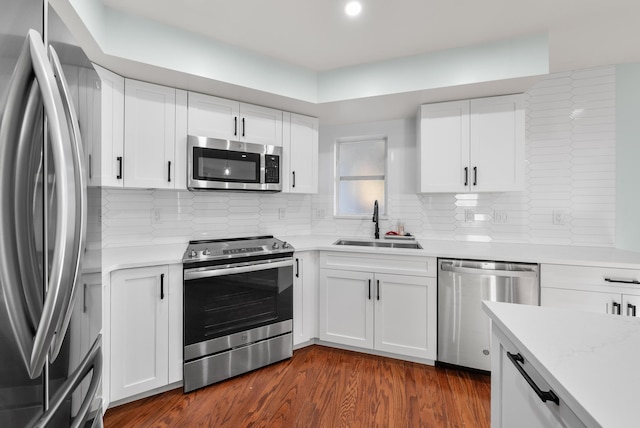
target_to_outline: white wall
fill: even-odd
[[[639,189],[640,177],[640,64],[625,64],[616,67],[616,86],[617,144],[616,148],[617,164],[617,191],[616,204],[617,208],[616,227],[616,247],[629,250],[640,251],[640,193]]]

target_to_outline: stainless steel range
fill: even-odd
[[[220,240],[191,241],[183,257],[184,275],[184,393],[195,389],[292,357],[293,273],[293,248],[286,243],[271,236],[252,237]]]

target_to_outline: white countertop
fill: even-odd
[[[556,393],[587,426],[618,427],[638,426],[640,419],[640,393],[638,389],[640,382],[640,318],[601,314],[572,310],[491,302],[483,302],[483,308],[496,325],[519,350],[523,356],[545,379]]]
[[[279,237],[293,245],[297,251],[314,250],[357,251],[374,253],[413,254],[433,257],[486,260],[561,264],[640,269],[640,253],[601,247],[587,247],[529,244],[489,243],[442,240],[429,240],[421,239],[417,240],[424,249],[420,250],[344,246],[331,245],[340,238],[345,238],[361,240],[368,240],[361,237],[341,237],[321,235],[303,235],[297,236]]]
[[[417,239],[423,248],[422,250],[331,245],[337,240],[343,238],[364,240],[368,238],[324,235],[301,235],[299,236],[279,236],[279,238],[292,244],[296,251],[326,250],[363,253],[419,255],[434,257],[541,263],[563,264],[640,269],[640,253],[618,250],[611,248],[559,246],[528,244],[486,243]],[[180,263],[188,243],[176,243],[174,244],[146,245],[103,249],[101,257],[103,274],[119,269],[156,265]]]

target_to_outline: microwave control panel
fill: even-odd
[[[265,183],[280,183],[279,160],[279,156],[273,155],[265,155]]]

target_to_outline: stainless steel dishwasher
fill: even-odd
[[[445,259],[438,259],[438,343],[437,358],[439,362],[486,371],[491,371],[490,359],[491,321],[482,310],[481,300],[534,305],[540,304],[539,268],[537,264]]]

